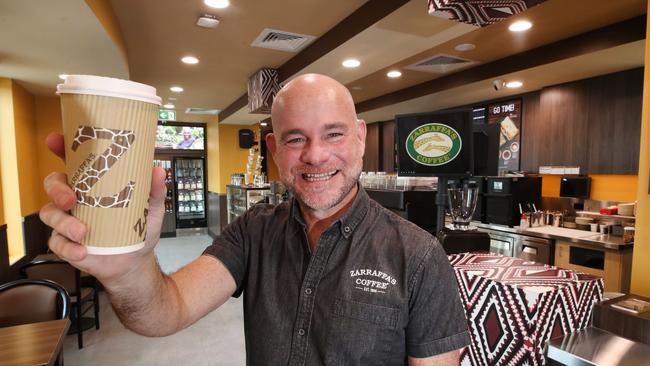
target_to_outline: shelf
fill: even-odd
[[[607,215],[598,213],[600,212],[584,211],[576,211],[577,216],[578,215],[585,215],[603,218],[609,218],[618,219],[631,220],[635,221],[637,217],[633,216],[613,215]]]

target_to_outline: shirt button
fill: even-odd
[[[298,334],[301,336],[304,336],[305,334],[305,330],[301,328],[301,329],[298,330]]]
[[[344,232],[347,233],[348,233],[352,230],[351,229],[349,226],[345,226],[344,228]]]
[[[306,288],[305,291],[306,294],[309,295],[313,292],[312,291],[311,288]]]

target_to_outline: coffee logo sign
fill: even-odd
[[[462,141],[460,136],[457,131],[448,125],[437,123],[430,123],[418,127],[410,132],[406,140],[406,149],[409,157],[418,163],[429,166],[437,166],[444,165],[454,160],[459,154],[462,148]]]

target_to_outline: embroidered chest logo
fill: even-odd
[[[354,281],[354,288],[367,292],[376,293],[386,293],[389,285],[396,285],[396,279],[390,275],[381,271],[370,269],[356,269],[350,271],[350,276]]]

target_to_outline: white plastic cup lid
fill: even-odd
[[[106,77],[87,75],[69,75],[63,84],[57,85],[57,94],[82,94],[108,96],[136,100],[161,105],[161,98],[156,95],[156,90],[154,87],[144,84],[126,80]]]

